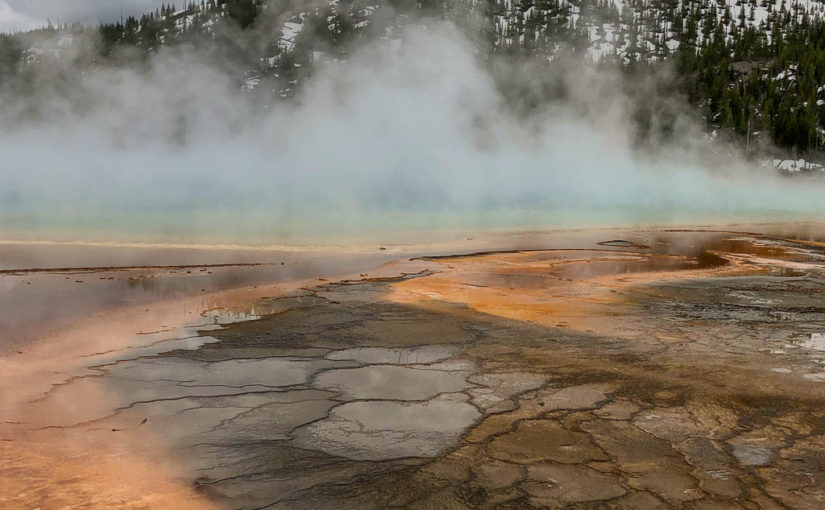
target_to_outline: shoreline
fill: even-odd
[[[510,242],[517,238],[570,233],[605,232],[696,232],[746,234],[753,234],[760,230],[760,236],[771,232],[784,231],[799,234],[805,231],[808,235],[825,236],[825,224],[821,220],[803,219],[784,221],[743,221],[720,220],[695,223],[643,223],[637,222],[607,226],[597,224],[591,225],[567,226],[551,225],[539,227],[451,228],[417,232],[416,241],[397,238],[393,240],[392,235],[379,235],[354,243],[350,242],[272,243],[234,243],[194,242],[190,243],[145,241],[102,241],[86,239],[25,239],[0,237],[0,248],[7,246],[27,247],[34,246],[117,249],[162,250],[186,250],[229,253],[314,253],[369,254],[382,247],[391,252],[402,254],[433,250],[440,253],[462,248],[470,240],[500,245],[505,238]]]

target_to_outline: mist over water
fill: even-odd
[[[0,238],[274,244],[371,240],[426,240],[429,231],[568,226],[604,226],[744,220],[807,220],[821,218],[825,208],[820,181],[781,179],[772,171],[733,157],[718,158],[693,121],[686,118],[675,142],[640,151],[631,141],[628,102],[608,71],[584,64],[572,66],[568,76],[561,76],[574,95],[569,105],[552,105],[526,116],[514,113],[471,42],[449,23],[430,23],[407,27],[399,41],[378,41],[365,45],[345,62],[322,64],[298,100],[264,108],[250,99],[226,70],[192,49],[164,49],[139,69],[101,69],[85,76],[78,90],[0,96],[4,112],[23,112],[37,102],[37,121],[6,114],[0,124]]]

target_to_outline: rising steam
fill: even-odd
[[[720,220],[813,218],[825,212],[821,185],[784,179],[737,158],[721,159],[687,114],[671,140],[638,150],[632,140],[628,97],[608,70],[578,62],[556,77],[571,93],[567,100],[538,108],[514,108],[491,71],[494,66],[478,57],[474,46],[455,26],[445,23],[419,23],[404,30],[395,41],[380,40],[363,46],[344,62],[322,64],[298,100],[263,108],[240,89],[224,62],[217,64],[194,49],[164,49],[139,68],[97,70],[58,93],[49,88],[25,95],[8,91],[1,99],[6,122],[0,121],[0,233],[7,238],[39,238],[269,243],[329,241],[362,237],[396,239],[403,235],[426,237],[427,230],[674,223]],[[512,76],[529,76],[530,68],[521,67]]]

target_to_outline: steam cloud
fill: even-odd
[[[578,63],[558,78],[573,95],[567,101],[516,114],[469,40],[449,23],[427,23],[406,28],[399,43],[372,42],[351,55],[347,62],[323,64],[297,102],[286,102],[261,111],[223,69],[190,48],[161,50],[141,69],[105,69],[89,74],[70,94],[45,91],[22,98],[10,93],[0,98],[7,113],[36,108],[41,114],[36,121],[0,122],[0,233],[9,238],[270,243],[332,241],[362,237],[394,239],[425,236],[428,230],[673,223],[719,220],[806,219],[825,213],[821,185],[784,179],[733,157],[720,162],[692,120],[686,116],[674,140],[639,152],[631,143],[628,98],[608,71]]]

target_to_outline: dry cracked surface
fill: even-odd
[[[270,509],[369,508],[449,509],[453,508],[776,509],[825,507],[825,257],[822,246],[741,234],[671,233],[652,238],[607,240],[595,248],[488,254],[421,260],[422,272],[392,278],[328,283],[259,302],[267,312],[248,321],[200,333],[210,341],[97,366],[89,373],[58,385],[29,406],[31,415],[48,424],[41,434],[72,434],[106,442],[117,433],[158,454],[176,459],[199,498],[219,508]],[[0,502],[23,507],[32,494]]]

